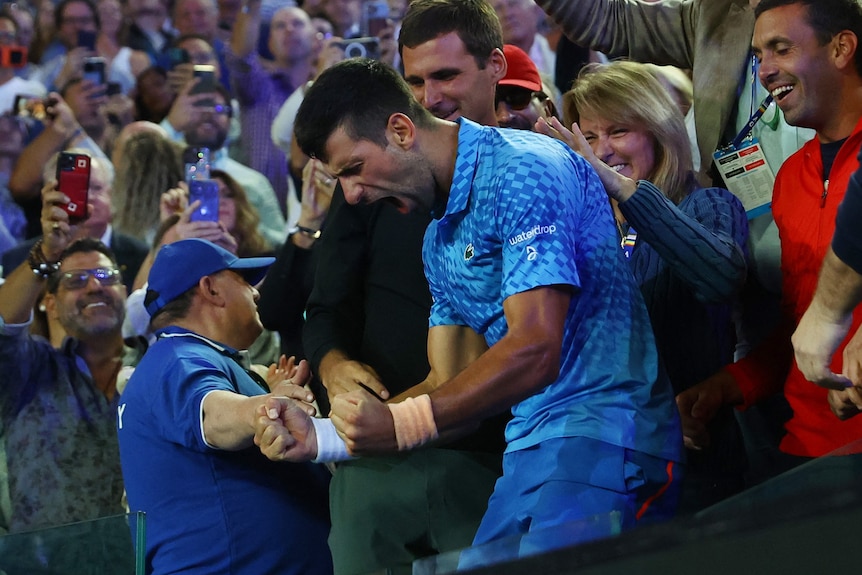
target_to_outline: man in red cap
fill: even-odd
[[[503,51],[508,65],[506,76],[497,83],[495,98],[496,117],[500,127],[531,130],[540,116],[546,119],[557,115],[553,101],[543,90],[542,80],[536,66],[527,54],[517,46],[506,44]]]

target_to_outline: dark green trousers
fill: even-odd
[[[469,546],[487,506],[487,501],[501,472],[501,455],[433,448],[428,448],[402,455],[364,458],[339,464],[330,485],[330,503],[332,526],[329,542],[336,575],[361,575],[384,572],[411,574],[411,563],[416,559]]]

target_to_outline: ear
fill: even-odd
[[[389,118],[386,130],[387,140],[392,144],[405,150],[412,148],[416,138],[416,126],[409,117],[402,113],[394,113]]]
[[[852,32],[848,30],[844,30],[835,35],[832,40],[833,54],[836,64],[839,69],[843,69],[849,65],[855,70],[855,64],[856,52],[858,48],[858,37]]]
[[[218,307],[224,307],[226,304],[225,298],[221,294],[216,282],[213,276],[205,276],[200,279],[198,284],[200,296],[207,302]]]
[[[492,52],[488,60],[486,67],[490,72],[494,83],[495,84],[505,77],[507,70],[507,62],[501,49],[495,48]]]
[[[549,96],[542,104],[542,109],[546,120],[557,116],[556,107],[552,99]]]
[[[46,293],[43,298],[39,305],[39,309],[44,312],[49,319],[57,319],[58,315],[56,309],[56,298],[54,294],[50,293]]]

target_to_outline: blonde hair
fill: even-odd
[[[178,184],[184,177],[181,147],[159,134],[147,131],[135,134],[125,142],[115,181],[113,201],[114,211],[113,225],[119,230],[147,242],[151,240],[154,232],[160,224],[159,204],[161,195]]]
[[[677,105],[684,117],[693,104],[693,83],[689,76],[682,70],[673,66],[661,66],[654,64],[648,63],[644,65],[649,72],[668,90],[671,95],[672,99]]]
[[[647,179],[657,186],[676,205],[693,190],[696,183],[693,171],[690,144],[682,115],[667,91],[643,64],[625,61],[617,61],[607,64],[591,64],[583,68],[573,86],[563,97],[564,120],[567,126],[580,120],[582,114],[610,120],[620,125],[645,131],[652,136],[655,159],[655,164]]]

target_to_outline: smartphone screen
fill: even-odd
[[[187,147],[183,153],[183,159],[185,166],[185,180],[188,185],[195,180],[206,180],[210,179],[210,152],[209,148],[201,147]]]
[[[196,201],[200,201],[200,205],[190,216],[190,221],[218,221],[219,211],[219,196],[218,181],[206,179],[208,180],[192,180],[189,184],[189,205]]]
[[[37,96],[22,94],[16,94],[12,110],[15,115],[24,118],[32,118],[41,121],[45,119],[47,115],[46,107],[46,103],[44,99]]]
[[[98,57],[88,58],[84,61],[83,68],[83,78],[92,82],[96,85],[100,86],[105,84],[105,67],[106,63],[104,58]]]
[[[90,157],[84,154],[61,152],[58,159],[56,177],[58,184],[58,189],[70,199],[69,203],[61,206],[69,215],[70,223],[79,223],[88,217],[87,211],[88,193],[90,174]]]

